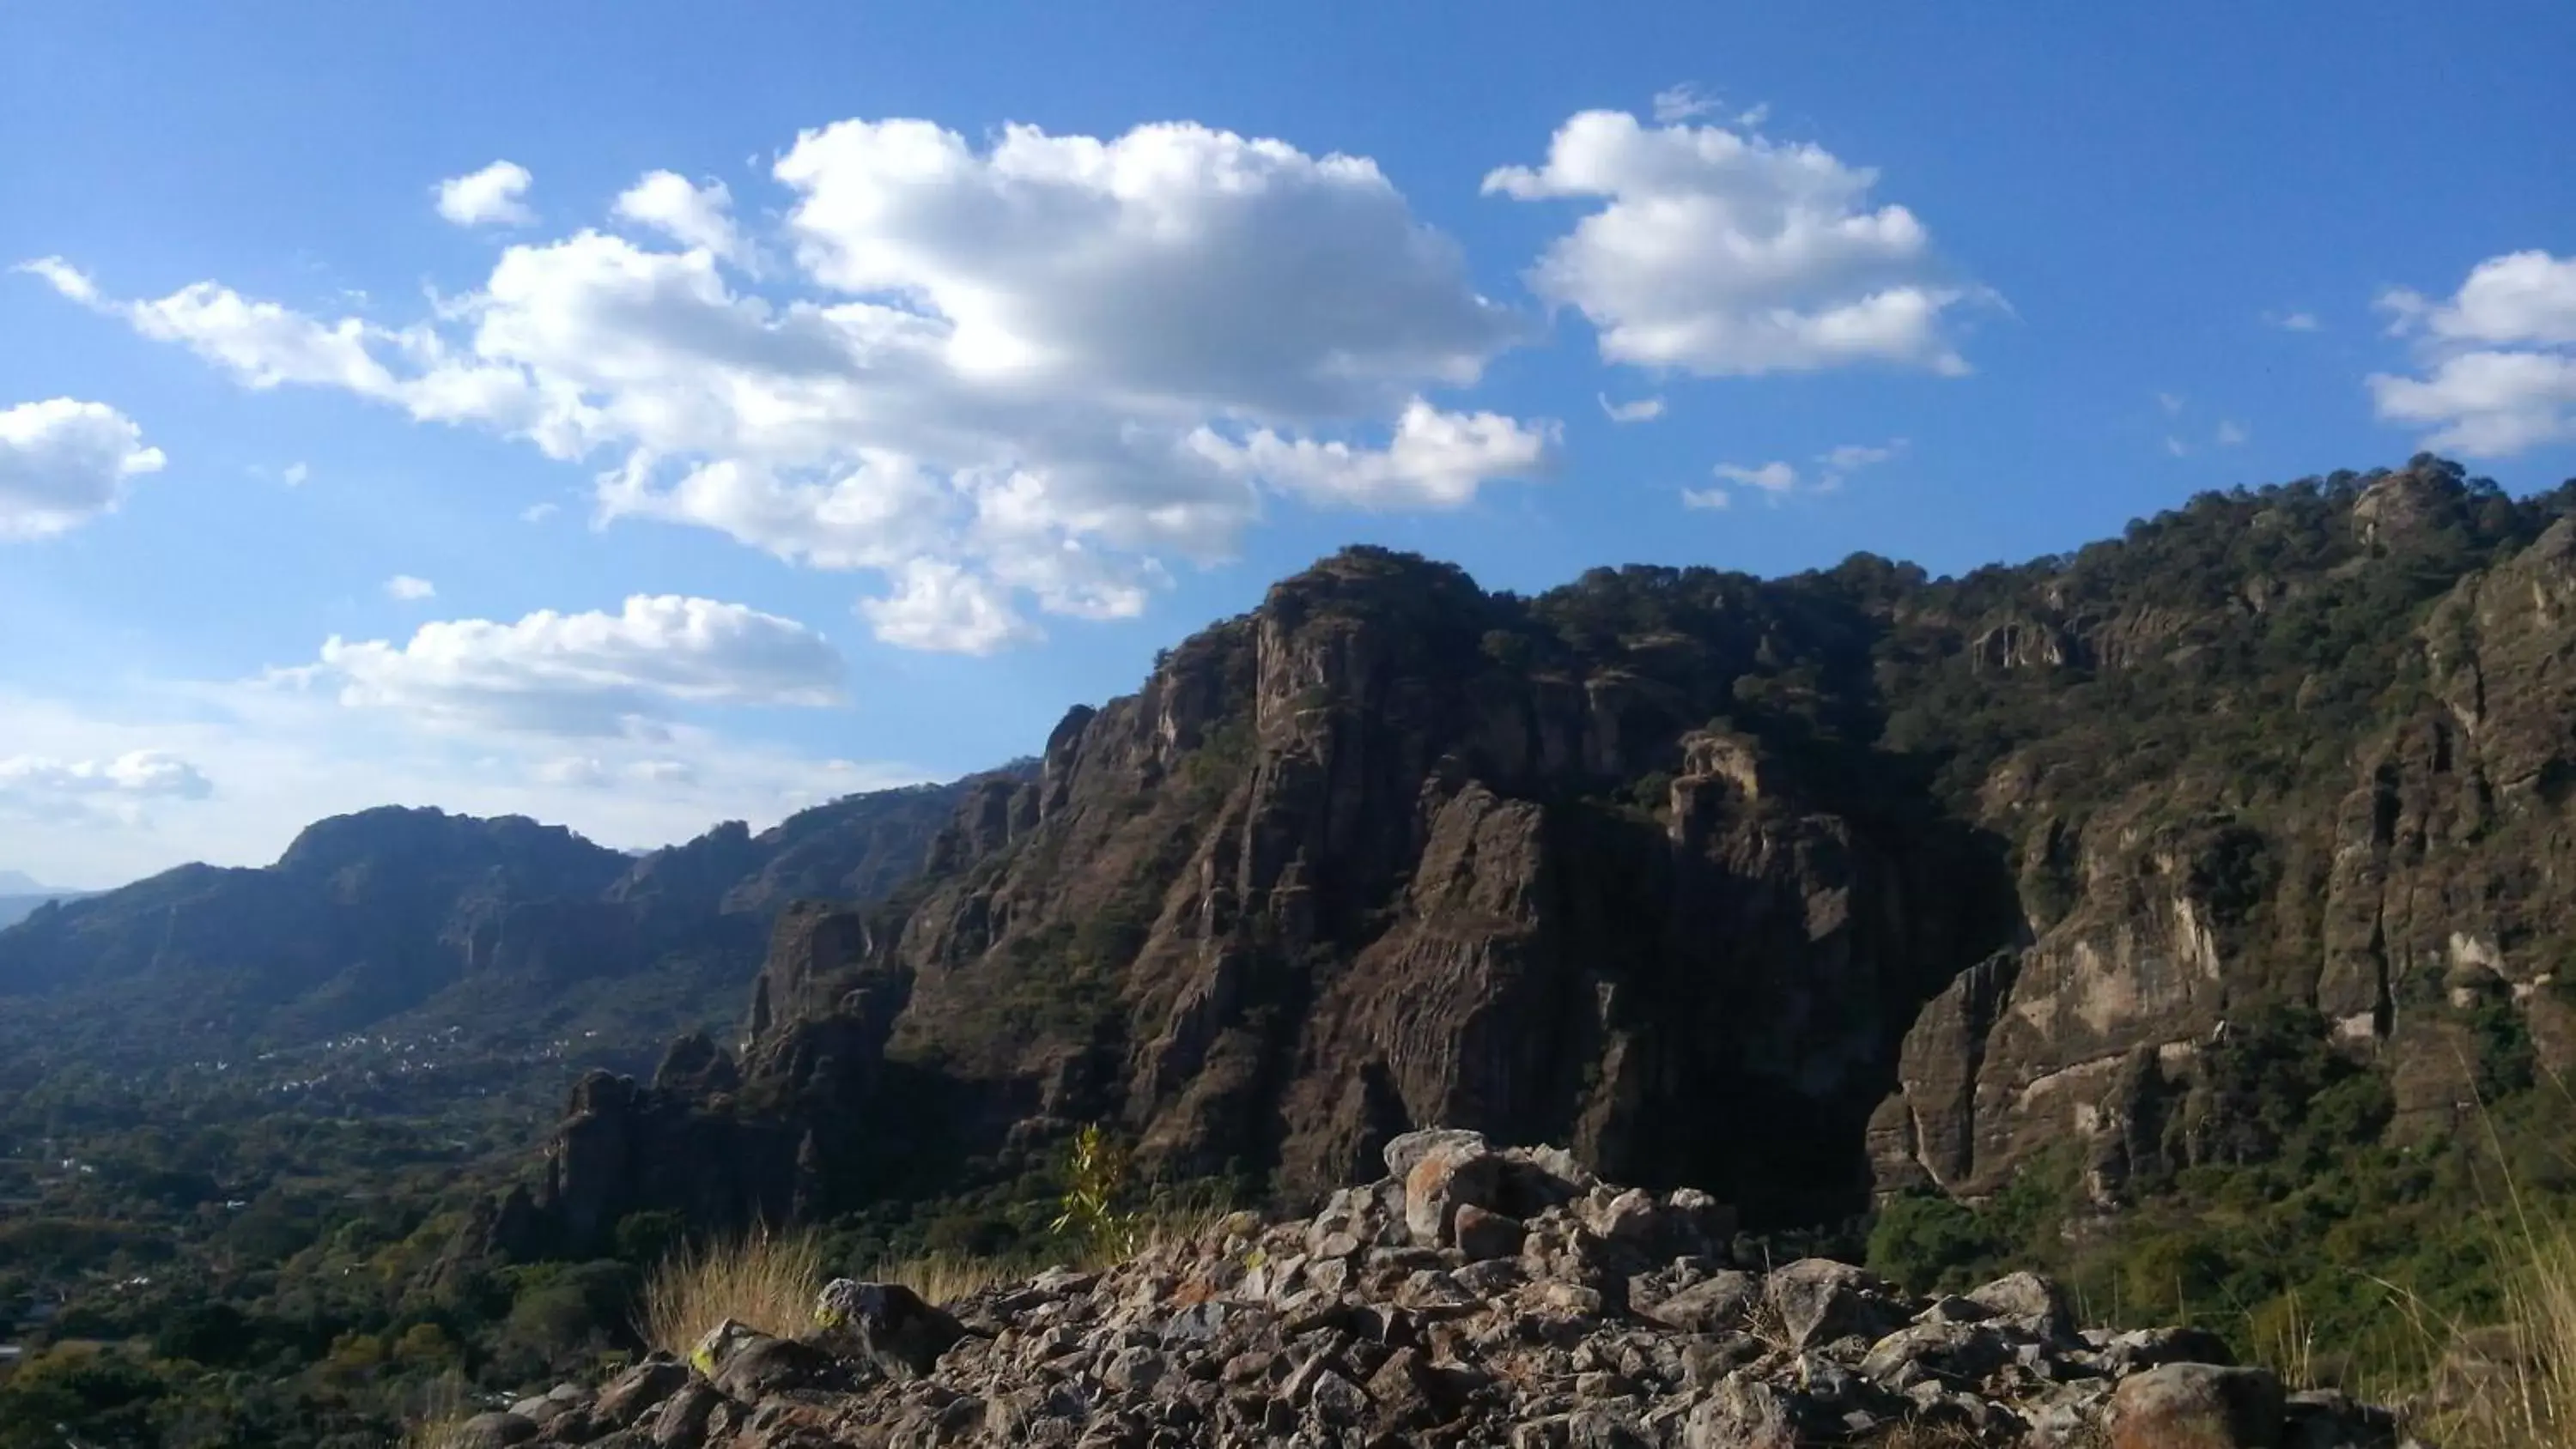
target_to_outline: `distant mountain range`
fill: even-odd
[[[760,834],[727,822],[691,842],[635,856],[522,817],[482,818],[388,806],[312,824],[272,866],[243,869],[190,864],[105,893],[54,892],[14,874],[0,877],[0,1012],[30,1034],[32,1049],[141,1067],[231,1050],[294,1047],[351,1033],[414,1029],[525,1036],[577,1032],[605,1055],[657,1047],[672,1030],[738,1014],[760,960],[772,916],[793,897],[875,901],[918,872],[937,834],[954,818],[965,782],[860,794],[802,812]]]
[[[0,929],[16,924],[49,902],[77,899],[94,893],[47,885],[22,872],[0,869]]]

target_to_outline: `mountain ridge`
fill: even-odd
[[[23,1015],[67,1020],[108,1010],[125,1021],[112,1035],[90,1029],[81,1040],[135,1062],[166,1060],[174,1049],[287,1047],[377,1027],[426,1009],[505,1030],[515,1014],[533,1023],[566,988],[656,977],[654,992],[678,1002],[646,1039],[622,1046],[646,1051],[708,1009],[688,1002],[736,1002],[759,959],[768,917],[796,893],[873,900],[919,867],[930,836],[945,823],[958,783],[859,794],[799,812],[763,833],[729,821],[689,842],[633,857],[521,816],[471,817],[430,808],[380,807],[313,822],[268,867],[181,866],[115,890],[38,906],[0,934],[0,994]]]
[[[913,1177],[1026,1172],[1073,1122],[1114,1122],[1161,1171],[1247,1175],[1293,1197],[1343,1179],[1396,1133],[1436,1124],[1570,1146],[1592,1169],[1650,1186],[1703,1186],[1774,1225],[1839,1216],[1891,1191],[1985,1194],[2057,1144],[2078,1152],[2091,1195],[2112,1205],[2196,1163],[2262,1152],[2264,1127],[2231,1119],[2228,1030],[2307,1011],[2320,1038],[2390,1081],[2399,1124],[2453,1121],[2463,1099],[2440,1054],[2463,1028],[2443,973],[2476,967],[2549,1061],[2576,1052],[2534,941],[2576,923],[2576,909],[2488,836],[2571,850],[2559,781],[2576,777],[2554,661],[2576,651],[2574,490],[2518,499],[2429,456],[2401,468],[2209,495],[2078,552],[1941,579],[1871,555],[1785,580],[1679,569],[1600,570],[1534,598],[1486,593],[1456,567],[1368,548],[1339,553],[1166,652],[1140,692],[1066,714],[1032,779],[979,787],[935,849],[930,871],[875,908],[782,915],[736,1063],[706,1046],[654,1085],[585,1080],[550,1153],[547,1203],[575,1238],[648,1207],[714,1218],[851,1209]],[[2461,797],[2472,732],[2498,773]],[[2398,911],[2412,870],[2440,909]],[[2369,919],[2408,933],[2373,946]]]

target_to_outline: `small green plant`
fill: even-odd
[[[1132,1161],[1130,1153],[1095,1122],[1080,1129],[1068,1149],[1060,1214],[1049,1226],[1054,1233],[1076,1239],[1096,1258],[1120,1262],[1134,1253],[1139,1235],[1138,1216],[1122,1207]]]

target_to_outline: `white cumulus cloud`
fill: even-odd
[[[904,647],[985,655],[1006,646],[1039,638],[1043,635],[1014,609],[1007,589],[956,564],[932,559],[915,559],[896,572],[896,590],[885,598],[860,601],[859,609],[881,639]]]
[[[1494,413],[1458,414],[1440,412],[1418,398],[1405,408],[1389,447],[1376,449],[1308,439],[1286,440],[1264,428],[1238,446],[1205,429],[1193,436],[1192,446],[1222,469],[1272,481],[1311,500],[1366,508],[1450,508],[1469,501],[1484,481],[1499,477],[1534,477],[1549,465],[1556,432]]]
[[[160,470],[166,461],[160,449],[144,446],[138,425],[106,403],[57,398],[0,409],[0,541],[42,538],[60,534],[119,505],[132,478]]]
[[[619,613],[538,611],[512,623],[470,619],[426,623],[407,642],[327,640],[316,664],[281,673],[286,680],[336,682],[344,705],[393,708],[426,721],[560,735],[627,734],[689,704],[824,706],[842,702],[843,658],[821,635],[793,621],[734,604],[696,598],[640,595],[628,598]]]
[[[764,251],[795,261],[757,295],[734,286],[722,263],[761,244],[731,219],[729,192],[655,172],[618,201],[621,217],[680,241],[677,251],[594,230],[505,249],[484,283],[409,325],[318,318],[205,281],[157,300],[113,301],[67,262],[45,273],[65,295],[195,351],[253,388],[292,383],[340,388],[433,421],[487,427],[567,462],[597,462],[596,520],[647,519],[710,529],[804,567],[874,572],[885,590],[863,611],[884,638],[910,647],[983,648],[1036,635],[1026,609],[1087,619],[1134,614],[1167,576],[1163,559],[1222,560],[1259,516],[1265,491],[1348,507],[1459,507],[1489,482],[1538,472],[1554,426],[1430,403],[1429,392],[1474,385],[1493,356],[1532,335],[1528,320],[1475,292],[1455,243],[1423,224],[1375,164],[1178,122],[1102,139],[1010,127],[985,146],[925,121],[846,121],[800,135],[772,171],[792,200]]]
[[[2547,444],[2576,439],[2576,261],[2533,250],[2497,256],[2478,263],[2452,298],[2437,301],[2401,287],[2384,293],[2379,305],[2392,316],[2392,330],[2413,340],[2420,366],[2417,375],[2373,374],[2365,380],[2381,419],[2430,431],[2423,446],[2480,457],[2506,456]]]
[[[532,176],[524,167],[505,160],[497,160],[477,171],[440,181],[435,188],[437,210],[442,217],[458,226],[528,225],[537,219],[522,199],[532,183]]]
[[[1529,201],[1572,199],[1603,203],[1548,248],[1530,275],[1541,296],[1578,309],[1598,328],[1601,353],[1607,360],[1716,376],[1808,371],[1872,361],[1963,374],[1969,367],[1946,334],[1953,309],[1989,294],[1940,265],[1926,227],[1903,205],[1871,203],[1876,171],[1850,166],[1815,144],[1774,143],[1751,125],[1642,124],[1624,111],[1590,111],[1573,116],[1556,131],[1543,166],[1498,168],[1485,178],[1484,191]]]
[[[398,601],[419,601],[435,597],[437,591],[432,581],[409,575],[396,575],[385,581],[384,590],[388,597]]]
[[[212,794],[214,788],[204,773],[186,759],[164,750],[136,750],[103,760],[65,760],[36,756],[0,757],[0,816],[51,824],[137,823],[144,819],[145,803],[157,800],[201,800]]]
[[[745,245],[730,216],[732,201],[729,189],[722,181],[710,181],[701,186],[674,172],[652,171],[617,199],[613,207],[617,216],[657,230],[688,247],[703,249],[723,259],[739,261],[746,259]]]

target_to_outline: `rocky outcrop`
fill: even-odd
[[[1260,609],[1174,649],[1139,694],[1067,716],[1032,779],[991,781],[967,791],[920,890],[889,911],[798,910],[783,917],[749,1007],[740,1096],[709,1112],[742,1119],[748,1102],[839,1102],[836,1112],[788,1108],[823,1183],[855,1183],[887,1157],[877,1079],[936,1080],[963,1152],[1002,1164],[1076,1120],[1119,1120],[1158,1171],[1273,1175],[1290,1195],[1320,1193],[1412,1126],[1451,1121],[1512,1141],[1565,1140],[1594,1169],[1727,1193],[1764,1220],[1814,1217],[1860,1201],[1869,1185],[1861,1128],[1890,1087],[1897,1041],[1923,999],[2015,925],[2003,872],[1932,812],[1870,802],[1833,755],[1800,757],[1735,706],[1737,673],[1808,622],[1751,594],[1740,617],[1714,612],[1705,637],[1660,634],[1580,652],[1452,569],[1382,552],[1352,551],[1276,587]]]
[[[2111,1205],[2208,1153],[2180,1124],[2197,1116],[2201,1056],[2268,1004],[2312,1009],[2342,1049],[2390,1074],[2401,1134],[2448,1130],[2476,1108],[2476,1048],[2465,1027],[2490,1004],[2554,1066],[2576,1065],[2576,1012],[2555,985],[2568,968],[2560,944],[2576,920],[2575,848],[2576,714],[2576,522],[2543,516],[2512,529],[2479,521],[2509,506],[2436,465],[2421,463],[2360,485],[2342,523],[2345,557],[2303,586],[2312,609],[2324,590],[2395,590],[2394,572],[2468,563],[2385,639],[2351,641],[2358,664],[2341,684],[2323,671],[2271,681],[2288,710],[2268,741],[2247,741],[2230,769],[2177,767],[2114,791],[2044,773],[2029,750],[1994,769],[1980,794],[1980,817],[2021,837],[2024,901],[2033,907],[2035,938],[1953,981],[1915,1020],[1900,1056],[1900,1087],[1870,1124],[1871,1152],[1882,1188],[1927,1187],[1981,1197],[2043,1149],[2071,1143],[2095,1199]]]
[[[2191,1330],[2082,1331],[2048,1282],[2022,1273],[1964,1295],[1913,1299],[1847,1265],[1815,1258],[1774,1267],[1733,1254],[1728,1213],[1700,1192],[1651,1193],[1599,1183],[1562,1150],[1495,1150],[1472,1133],[1440,1130],[1394,1138],[1378,1181],[1337,1191],[1314,1218],[1269,1222],[1246,1213],[1164,1240],[1105,1272],[1060,1268],[944,1306],[926,1305],[898,1285],[836,1282],[824,1291],[812,1329],[785,1339],[727,1322],[683,1361],[657,1355],[596,1392],[564,1385],[479,1420],[491,1441],[712,1449],[927,1445],[1628,1446],[1638,1449],[1777,1449],[1839,1443],[2226,1449],[2396,1449],[2393,1416],[2328,1393],[2288,1394],[2267,1370],[2230,1365],[2216,1340]],[[1511,1221],[1517,1241],[1491,1236],[1478,1221]]]
[[[1704,570],[1602,570],[1535,600],[1483,593],[1459,570],[1380,550],[1351,549],[1275,586],[1259,607],[1169,650],[1136,694],[1067,714],[1032,770],[964,791],[919,883],[886,908],[791,915],[757,984],[739,1056],[743,1090],[711,1110],[750,1123],[779,1103],[826,1212],[883,1175],[884,1081],[929,1100],[957,1159],[1001,1180],[1076,1121],[1113,1122],[1159,1171],[1235,1175],[1308,1200],[1411,1127],[1452,1122],[1509,1142],[1562,1141],[1591,1169],[1657,1187],[1704,1186],[1766,1226],[1834,1219],[1905,1187],[1983,1196],[2042,1152],[2069,1150],[2097,1200],[2120,1202],[2189,1164],[2247,1150],[2206,1077],[2210,1050],[2276,1008],[2322,1015],[2314,1034],[2397,1078],[2401,1119],[2439,1125],[2468,1097],[2456,1065],[2467,1000],[2501,1002],[2544,1048],[2576,1063],[2576,1028],[2542,944],[2576,925],[2566,720],[2576,531],[2560,495],[2518,502],[2429,458],[2400,471],[2209,497],[2083,553],[1946,581],[1863,556],[1829,573],[1767,582]]]

